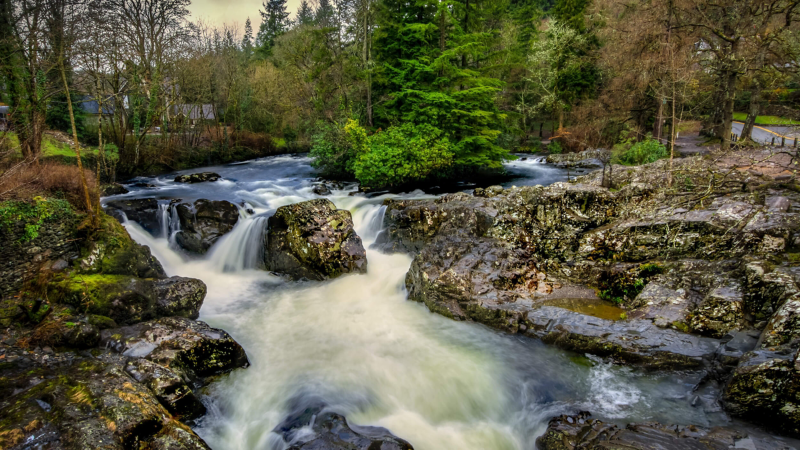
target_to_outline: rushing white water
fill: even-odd
[[[195,428],[214,450],[281,449],[285,444],[271,430],[286,417],[288,404],[299,398],[319,398],[357,424],[382,426],[412,443],[416,449],[531,449],[551,416],[583,409],[595,412],[598,418],[625,420],[651,420],[701,425],[725,421],[724,416],[691,405],[691,388],[700,374],[657,375],[616,368],[595,360],[554,349],[533,340],[505,335],[476,324],[453,321],[429,312],[424,305],[407,300],[404,281],[412,257],[403,254],[387,255],[368,248],[381,231],[385,210],[382,197],[370,199],[338,190],[330,198],[338,207],[351,211],[357,232],[367,248],[368,274],[344,276],[327,282],[290,282],[256,269],[261,255],[267,216],[279,206],[313,198],[311,178],[296,159],[283,159],[289,170],[301,173],[297,178],[288,175],[273,161],[260,164],[266,173],[261,180],[251,165],[242,166],[247,178],[230,167],[225,179],[237,180],[215,192],[214,197],[248,202],[257,214],[241,218],[235,229],[217,242],[203,259],[190,259],[175,251],[165,236],[153,237],[133,223],[125,223],[134,240],[149,246],[169,274],[198,277],[209,286],[200,319],[231,333],[244,347],[253,365],[224,377],[202,390],[209,412]],[[158,192],[186,189],[161,181]],[[421,191],[405,197],[425,197]]]

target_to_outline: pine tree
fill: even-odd
[[[248,57],[252,54],[253,42],[253,31],[251,21],[249,16],[246,21],[244,30],[244,34],[241,46],[243,51],[244,51]]]
[[[319,0],[318,6],[314,14],[314,20],[317,25],[323,27],[329,27],[334,26],[335,18],[335,11],[333,6],[329,0]]]
[[[298,9],[296,21],[297,25],[313,25],[315,20],[314,12],[307,0],[302,0],[299,8]]]
[[[559,22],[572,28],[582,33],[586,30],[586,26],[584,18],[585,12],[591,1],[592,0],[556,0],[552,13],[553,17]]]
[[[375,109],[376,126],[383,127],[405,123],[434,126],[453,144],[453,165],[458,169],[501,168],[501,162],[507,153],[495,144],[504,116],[499,110],[495,102],[501,83],[498,79],[484,76],[476,62],[481,60],[491,47],[492,33],[465,32],[462,25],[481,23],[475,3],[462,9],[476,15],[455,17],[448,5],[397,0],[384,0],[380,6],[376,36],[376,97],[388,98]]]
[[[270,56],[276,38],[287,31],[289,24],[286,0],[265,0],[262,6],[264,10],[260,12],[262,20],[256,40],[259,52],[265,57]]]

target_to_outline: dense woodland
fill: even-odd
[[[99,176],[104,179],[288,151],[311,151],[319,168],[330,178],[356,179],[369,188],[397,186],[443,177],[474,177],[499,169],[509,152],[539,150],[542,138],[552,138],[552,151],[632,145],[643,140],[664,154],[686,121],[701,121],[702,132],[728,149],[734,110],[748,113],[747,128],[767,105],[799,107],[797,66],[799,1],[793,0],[666,0],[450,0],[442,2],[385,0],[305,0],[293,16],[283,0],[266,0],[260,12],[261,24],[215,28],[189,20],[188,0],[0,0],[0,102],[10,106],[9,131],[3,133],[4,156],[33,161],[41,156],[44,129],[60,129],[95,151]],[[83,102],[94,102],[95,117],[91,121]]]

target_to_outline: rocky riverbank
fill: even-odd
[[[564,349],[601,356],[615,362],[662,370],[691,369],[707,371],[707,379],[726,384],[722,402],[730,413],[795,436],[800,432],[796,383],[800,383],[800,363],[797,352],[800,330],[795,324],[800,278],[800,197],[795,190],[742,171],[722,171],[712,159],[688,158],[675,161],[673,187],[668,188],[667,161],[627,168],[615,167],[614,189],[604,188],[599,171],[581,178],[575,183],[505,189],[497,187],[476,191],[475,195],[458,193],[431,200],[386,200],[385,231],[377,243],[383,250],[408,252],[415,256],[405,281],[411,299],[425,303],[431,311],[455,319],[476,321],[504,331],[536,338]],[[594,317],[580,302],[594,303],[599,298],[622,309],[619,317]],[[551,306],[561,299],[572,299],[570,308]]]

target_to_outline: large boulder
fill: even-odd
[[[110,183],[108,184],[101,185],[100,189],[102,197],[117,195],[125,194],[130,191],[122,185],[117,183]]]
[[[179,316],[193,319],[197,318],[207,291],[206,285],[198,279],[178,277],[156,279],[122,275],[87,274],[74,273],[62,279],[52,282],[49,287],[49,294],[51,298],[93,314],[108,317],[120,324],[131,324],[160,317]]]
[[[140,226],[153,235],[159,235],[161,231],[160,212],[158,201],[154,198],[143,198],[141,199],[123,199],[110,201],[105,204],[105,208],[108,213],[122,222],[126,218],[131,221],[137,222]]]
[[[722,399],[725,407],[731,414],[755,422],[760,423],[772,429],[796,436],[800,436],[800,363],[797,350],[784,347],[776,350],[758,350],[745,354],[725,388]]]
[[[288,275],[296,279],[322,280],[336,277],[346,273],[365,273],[367,269],[366,253],[360,238],[355,232],[350,212],[345,210],[337,210],[332,202],[326,199],[317,199],[278,208],[274,216],[270,217],[268,223],[268,233],[266,239],[265,266],[269,270]]]
[[[135,242],[121,224],[106,214],[101,214],[100,221],[100,228],[87,240],[78,265],[81,272],[88,274],[127,275],[143,278],[165,278],[166,274],[161,264],[151,253],[148,247]]]
[[[232,230],[239,218],[239,209],[233,204],[227,201],[214,201],[202,199],[195,201],[193,205],[185,204],[175,205],[180,223],[180,230],[176,235],[176,241],[183,249],[195,253],[203,254],[221,237]]]
[[[277,434],[283,439],[287,446],[287,450],[313,450],[317,449],[334,450],[413,450],[412,446],[407,442],[393,435],[387,430],[383,428],[350,425],[344,416],[329,409],[323,402],[313,400],[305,402],[296,399],[291,406],[292,411],[288,417],[272,431]]]
[[[59,364],[48,364],[25,355],[5,352],[4,379],[0,386],[0,414],[2,426],[0,433],[0,447],[11,449],[31,449],[38,448],[80,450],[94,448],[117,450],[128,450],[137,448],[184,450],[210,450],[206,443],[186,426],[175,420],[150,389],[139,383],[124,370],[124,362],[118,358],[101,356],[94,358],[61,359]]]
[[[746,433],[736,429],[720,427],[707,428],[692,426],[665,425],[653,422],[645,423],[631,423],[624,427],[594,419],[586,411],[573,415],[563,415],[551,419],[544,434],[536,439],[536,449],[541,450],[578,450],[582,449],[603,450],[621,449],[642,450],[672,449],[677,450],[726,450],[732,448],[774,450],[791,448],[787,444],[776,438],[750,436]]]
[[[243,348],[225,331],[212,328],[204,323],[181,318],[165,318],[150,322],[145,322],[126,327],[104,330],[101,334],[101,344],[127,358],[124,370],[138,382],[149,388],[160,402],[173,414],[183,419],[193,419],[203,415],[206,410],[193,391],[203,385],[207,377],[229,372],[237,368],[247,367],[249,363]]]
[[[175,177],[174,181],[184,183],[214,182],[220,179],[221,177],[220,175],[212,172],[203,172],[199,173],[179,175]]]

